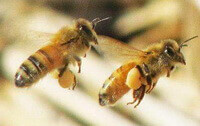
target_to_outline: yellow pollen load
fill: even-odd
[[[75,80],[75,75],[68,69],[63,73],[62,77],[61,77],[58,79],[59,83],[62,88],[68,88],[74,84],[76,83]]]
[[[132,89],[136,90],[141,86],[141,82],[140,79],[141,75],[138,69],[136,68],[134,68],[130,70],[127,76],[126,83],[127,86]]]

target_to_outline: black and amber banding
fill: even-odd
[[[45,67],[43,63],[39,60],[40,59],[35,56],[37,55],[31,55],[20,67],[17,72],[15,76],[15,82],[16,86],[21,87],[25,87],[30,86],[30,85],[38,80],[42,74],[44,74],[47,69],[47,67]]]
[[[131,89],[125,84],[126,82],[126,78],[128,73],[131,69],[135,67],[135,63],[131,62],[132,63],[128,63],[122,66],[113,72],[111,76],[104,82],[103,86],[100,91],[99,94],[99,101],[100,105],[105,106],[103,105],[113,104],[125,94]]]
[[[62,62],[61,60],[60,62],[60,57],[61,57],[58,51],[55,47],[51,46],[47,46],[39,50],[28,58],[20,67],[17,72],[15,76],[15,85],[18,87],[26,87],[30,86],[34,83],[38,81],[39,79],[45,75],[50,71],[53,69],[58,67],[61,66]]]

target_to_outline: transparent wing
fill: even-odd
[[[29,30],[25,31],[27,32],[23,31],[23,33],[20,33],[19,36],[16,37],[15,41],[17,46],[15,47],[19,47],[22,51],[25,51],[27,55],[30,55],[42,47],[46,45],[50,42],[51,42],[51,40],[54,35],[54,34],[47,33],[35,31]]]
[[[94,47],[100,54],[101,55],[107,59],[116,61],[117,62],[124,63],[129,61],[133,61],[140,60],[147,54],[145,52],[137,49],[119,41],[119,40],[114,39],[110,37],[104,36],[99,35],[98,38],[98,45],[95,45]]]
[[[46,44],[50,42],[54,34],[50,33],[35,31],[26,31],[28,32],[24,33],[23,38],[24,40],[30,43],[31,42],[32,42],[36,44],[38,44],[38,46],[41,46]]]

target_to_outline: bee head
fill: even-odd
[[[164,40],[164,47],[163,51],[166,56],[167,54],[167,56],[171,61],[184,64],[184,65],[186,64],[185,59],[181,51],[182,47],[188,46],[186,45],[188,44],[184,44],[189,41],[190,41],[190,40],[195,38],[199,36],[195,36],[185,41],[180,44],[179,44],[174,40],[169,40],[171,39],[167,40]]]
[[[76,21],[76,26],[79,31],[79,34],[80,32],[82,36],[83,34],[84,38],[85,38],[90,42],[95,43],[93,44],[98,44],[97,39],[97,35],[95,31],[95,28],[98,23],[109,19],[112,17],[108,17],[103,19],[97,18],[96,18],[91,22],[87,20],[81,18]]]
[[[170,40],[170,39],[168,40],[164,40],[163,52],[169,60],[175,63],[181,63],[185,65],[186,64],[185,59],[181,51],[180,52],[180,47],[176,41],[174,40]]]
[[[92,23],[87,20],[81,18],[77,20],[75,26],[76,24],[76,27],[81,35],[90,43],[90,42],[96,44],[98,44],[97,39],[97,35],[95,31]]]

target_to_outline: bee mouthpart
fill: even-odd
[[[97,41],[93,42],[96,44],[94,45],[98,45],[98,42]]]
[[[183,59],[181,63],[185,65],[186,65],[186,63],[184,59]]]
[[[98,42],[96,38],[94,40],[94,44],[97,45],[98,45]]]

